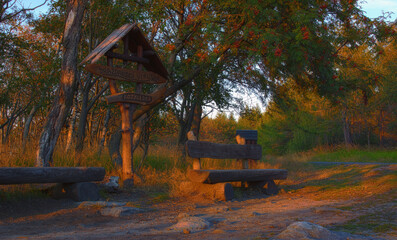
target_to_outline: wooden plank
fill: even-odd
[[[106,98],[108,103],[110,104],[113,103],[131,103],[143,105],[146,105],[152,102],[152,98],[151,96],[146,94],[132,93],[119,93],[119,94],[107,96]]]
[[[81,182],[102,181],[105,175],[105,169],[100,167],[90,167],[88,168],[82,167],[19,167],[4,167],[0,169],[0,184],[13,184],[36,183],[74,183]]]
[[[160,98],[165,94],[166,88],[163,88],[151,94],[130,93],[120,93],[112,95],[105,97],[110,105],[111,102],[112,103],[131,103],[145,105],[149,105],[153,102]]]
[[[120,28],[115,30],[94,49],[80,64],[81,65],[85,63],[86,62],[94,63],[108,51],[122,38],[133,29],[137,25],[134,23],[130,24],[125,24],[121,27]]]
[[[86,70],[94,74],[111,79],[122,81],[134,82],[150,84],[158,84],[165,83],[167,80],[157,74],[152,72],[144,71],[114,67],[107,66],[96,64],[89,64],[86,66]]]
[[[120,59],[125,61],[129,61],[133,62],[149,64],[150,62],[150,60],[148,58],[142,57],[133,56],[121,54],[113,52],[109,52],[105,53],[105,56],[112,58]]]
[[[224,182],[231,182],[240,181],[255,182],[271,180],[286,179],[288,174],[287,170],[279,169],[244,169],[240,170],[188,170],[187,176],[192,182],[205,183],[211,183],[209,184]]]
[[[227,144],[218,144],[209,142],[199,141],[190,141],[190,140],[186,142],[186,148],[188,156],[194,158],[204,158],[227,159],[252,159],[257,160],[261,159],[262,149],[260,145],[249,145]]]

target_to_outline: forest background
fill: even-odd
[[[48,12],[35,16],[15,5],[15,1],[2,1],[0,8],[0,96],[1,166],[34,166],[44,160],[37,156],[44,151],[40,146],[55,102],[62,98],[63,60],[68,47],[76,49],[76,77],[70,86],[71,102],[66,108],[64,121],[60,120],[59,134],[54,136],[56,149],[45,152],[53,165],[103,165],[113,169],[115,163],[120,163],[120,114],[117,107],[106,103],[104,96],[110,94],[107,80],[93,76],[77,64],[108,35],[125,23],[137,22],[164,62],[170,74],[168,87],[176,90],[167,96],[164,103],[150,110],[135,122],[134,146],[139,153],[135,162],[137,170],[148,164],[147,157],[156,154],[180,160],[187,132],[191,130],[202,140],[234,144],[236,129],[258,130],[259,142],[267,155],[280,155],[312,150],[380,148],[385,152],[395,149],[397,142],[396,20],[389,14],[372,19],[360,10],[360,2],[352,0],[308,1],[216,1],[126,1],[48,1]],[[71,6],[84,6],[81,21],[81,40],[73,46],[67,46],[65,39],[65,23],[70,15]],[[251,96],[258,98],[265,107],[248,105],[246,101]],[[164,169],[165,157],[158,157],[151,164]],[[134,84],[121,84],[121,91],[134,92]],[[153,88],[147,87],[144,92],[152,92]]]

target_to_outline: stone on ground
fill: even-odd
[[[298,239],[305,240],[313,240],[317,239],[328,240],[337,240],[341,239],[338,235],[319,225],[307,222],[295,222],[288,226],[285,230],[275,237],[275,239],[292,240]]]
[[[185,218],[181,218],[176,224],[169,228],[172,230],[182,232],[188,232],[190,233],[195,232],[209,228],[210,224],[208,221],[202,218],[196,217],[183,217]]]
[[[101,215],[106,216],[119,217],[123,217],[132,215],[138,213],[143,212],[143,210],[138,208],[130,207],[108,207],[101,209]]]
[[[79,208],[99,207],[120,207],[126,205],[126,203],[124,202],[117,202],[99,201],[86,201],[79,203]]]
[[[333,232],[319,225],[307,222],[295,222],[290,225],[282,232],[273,239],[282,240],[320,240],[318,239],[325,240],[347,240],[345,239],[354,240],[368,240],[373,239],[367,237],[356,235],[352,235],[348,233],[340,232]]]

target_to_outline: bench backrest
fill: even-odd
[[[186,142],[186,150],[189,157],[194,158],[202,158],[225,159],[245,159],[260,160],[262,156],[262,149],[260,145],[252,144],[248,145],[230,144],[220,144],[202,141],[192,141],[190,140]]]

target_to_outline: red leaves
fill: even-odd
[[[321,5],[320,4],[320,8],[323,10],[327,8],[329,6],[327,5],[329,4],[325,3]]]
[[[275,52],[274,51],[275,56],[280,57],[282,53],[282,50],[278,47],[276,47]]]
[[[303,38],[305,40],[309,39],[309,32],[305,32]]]
[[[309,33],[306,26],[305,26],[301,28],[301,32],[303,32],[303,39],[305,40],[309,39]]]

